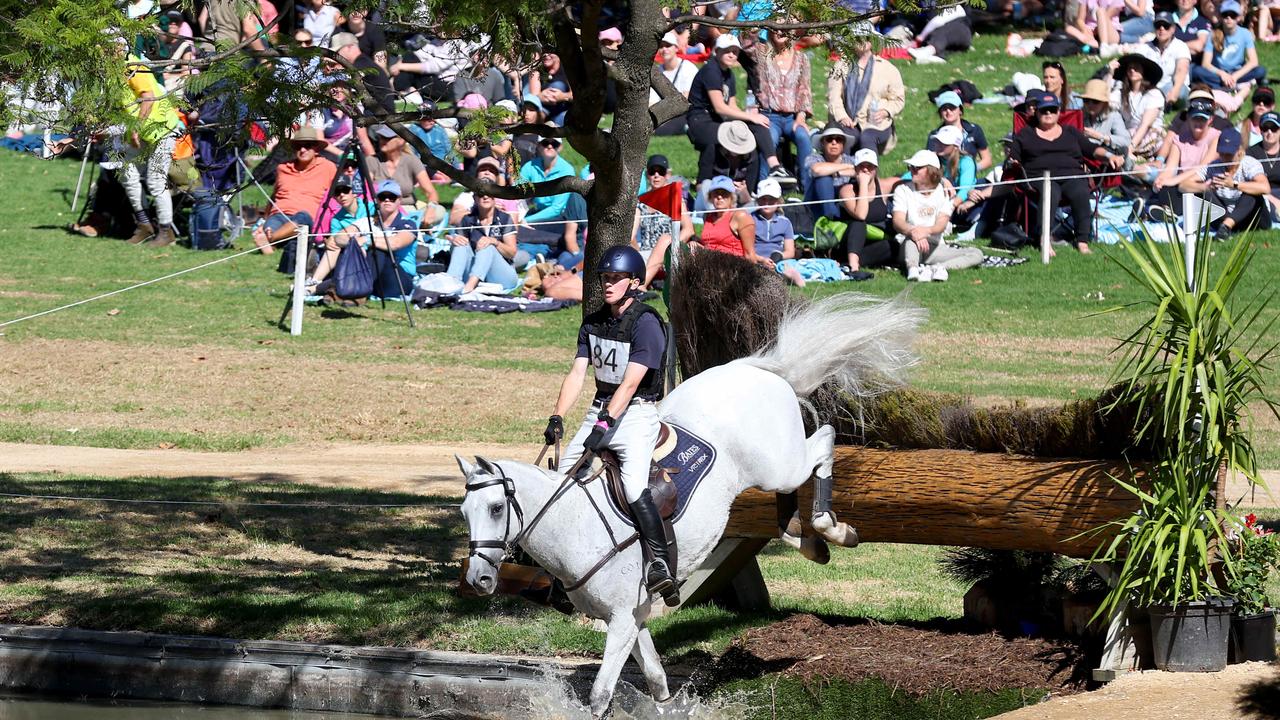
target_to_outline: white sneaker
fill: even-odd
[[[932,269],[932,281],[937,282],[946,282],[949,278],[949,272],[945,267],[937,266]]]
[[[915,266],[908,269],[906,278],[910,282],[914,281],[916,282],[920,281],[920,275],[922,268],[921,266]]]
[[[908,279],[923,283],[933,281],[933,268],[926,265],[922,265],[911,269],[908,273]]]

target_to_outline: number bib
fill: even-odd
[[[597,381],[615,385],[621,384],[629,359],[630,343],[605,338],[589,334],[590,360]]]

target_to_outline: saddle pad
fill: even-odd
[[[713,446],[695,434],[675,424],[668,423],[674,443],[670,438],[663,448],[671,448],[655,463],[667,471],[676,488],[677,496],[676,509],[670,520],[673,524],[680,519],[690,499],[700,483],[714,465],[717,452]],[[629,526],[635,526],[628,511],[620,506],[611,492],[606,492],[611,510]]]

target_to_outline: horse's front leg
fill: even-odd
[[[601,718],[607,710],[623,666],[640,632],[640,623],[633,614],[619,607],[608,622],[604,657],[591,691],[590,698],[592,717]]]
[[[664,702],[670,698],[666,676],[649,631],[647,627],[640,630],[632,650],[632,654],[643,673],[650,693],[656,702]]]
[[[833,464],[835,430],[830,426],[824,425],[806,440],[808,459],[812,464],[814,476],[814,499],[811,526],[828,541],[844,547],[855,547],[858,543],[857,531],[846,523],[837,521],[832,505]]]

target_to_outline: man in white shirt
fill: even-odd
[[[1154,19],[1155,38],[1142,46],[1140,52],[1161,66],[1163,74],[1157,88],[1166,97],[1166,105],[1172,105],[1189,93],[1191,52],[1187,44],[1176,36],[1177,27],[1175,14],[1168,12],[1159,12]]]

